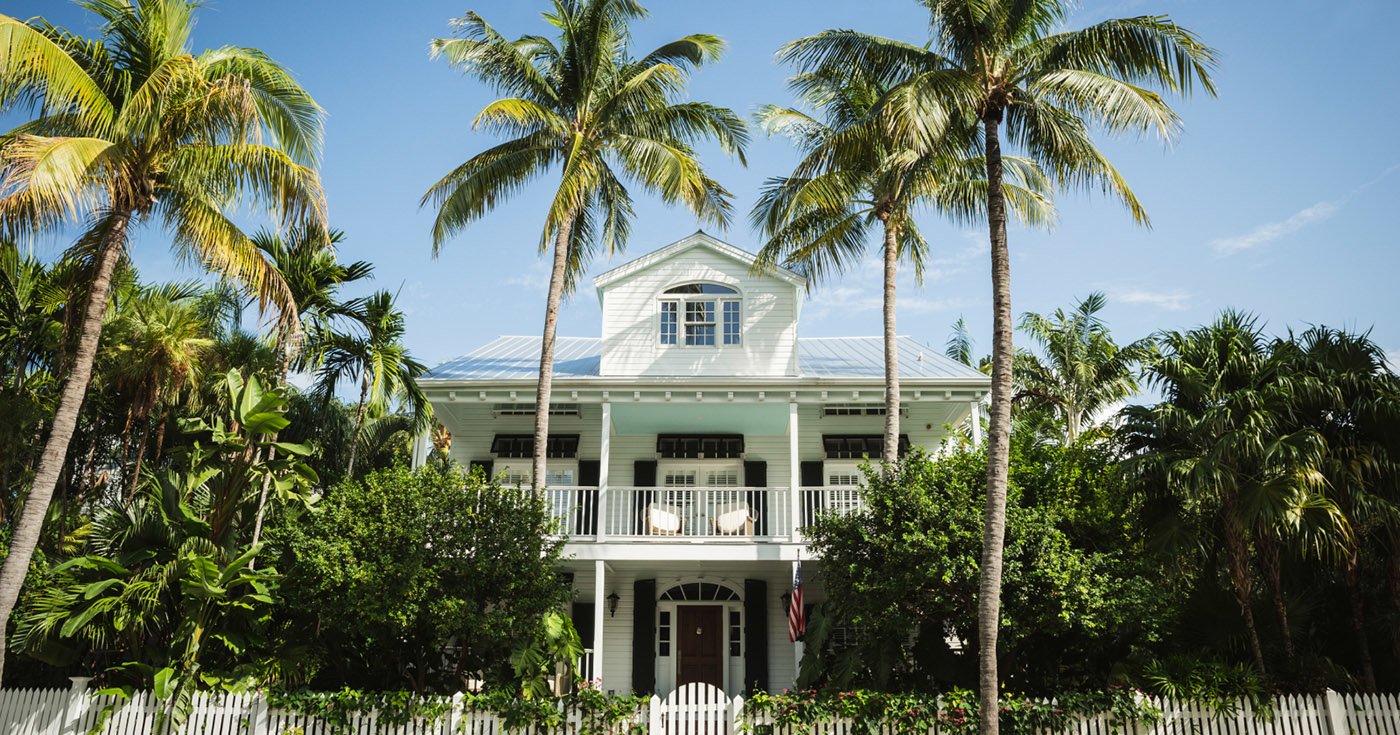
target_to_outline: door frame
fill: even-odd
[[[743,600],[718,601],[714,600],[658,600],[657,605],[658,625],[655,629],[659,631],[659,616],[663,611],[671,615],[671,654],[661,658],[656,648],[657,640],[653,640],[653,650],[658,659],[657,672],[664,671],[667,677],[667,691],[674,691],[676,687],[679,656],[678,642],[679,628],[679,608],[685,606],[718,606],[721,610],[721,634],[720,639],[722,667],[722,689],[729,697],[733,680],[732,671],[736,659],[742,663],[744,659],[742,646],[740,657],[730,656],[730,630],[729,619],[732,612],[739,612],[741,629],[743,625]],[[740,641],[744,646],[751,645],[752,641]],[[758,644],[766,645],[766,641]]]

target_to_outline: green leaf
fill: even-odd
[[[121,584],[123,580],[118,578],[109,578],[89,585],[85,588],[82,597],[86,600],[90,600],[97,596],[107,589],[114,585]]]

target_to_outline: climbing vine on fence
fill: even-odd
[[[971,735],[977,732],[980,715],[976,693],[969,690],[955,689],[943,695],[895,694],[864,691],[816,690],[787,691],[776,694],[759,692],[746,699],[744,707],[746,728],[758,735],[771,735],[775,729],[792,728],[803,730],[814,724],[835,719],[851,720],[859,732],[927,733],[935,725],[946,735]],[[1113,733],[1122,732],[1131,722],[1156,723],[1162,714],[1140,691],[1119,687],[1112,687],[1102,692],[1072,693],[1050,698],[1029,698],[1017,695],[1003,695],[1000,706],[1000,721],[1002,732],[1012,735],[1065,731],[1076,719],[1106,715]],[[755,717],[764,715],[769,722],[753,724]]]

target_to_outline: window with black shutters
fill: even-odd
[[[657,452],[663,459],[690,459],[739,458],[744,450],[744,437],[740,434],[710,435],[692,435],[662,434],[657,437]]]
[[[828,459],[883,459],[883,435],[875,435],[823,435],[823,445]],[[906,454],[910,445],[907,435],[901,434],[899,438],[899,456]]]
[[[500,458],[532,458],[534,454],[534,436],[525,434],[497,434],[492,441],[491,452]],[[548,435],[546,449],[546,458],[576,458],[580,435]]]

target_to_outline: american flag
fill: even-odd
[[[801,563],[799,560],[794,568],[793,582],[788,613],[788,629],[790,642],[795,642],[802,638],[805,633],[806,624],[803,601],[801,575]]]

